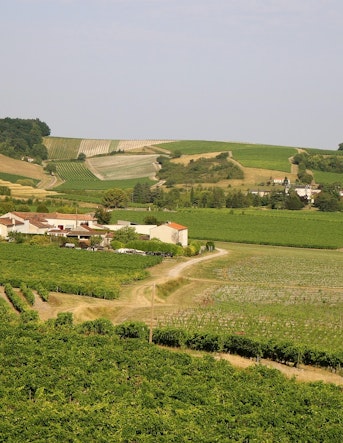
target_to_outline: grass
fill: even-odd
[[[240,333],[252,338],[264,339],[289,340],[295,343],[336,352],[343,351],[342,337],[343,287],[343,275],[341,271],[343,264],[343,254],[336,251],[320,251],[262,246],[229,244],[221,246],[229,249],[229,255],[214,262],[205,262],[190,276],[197,279],[200,275],[203,282],[199,281],[198,305],[160,319],[161,324],[186,327],[187,329],[210,330],[214,332]],[[206,279],[211,279],[212,283],[206,283]],[[207,302],[201,306],[201,299]]]
[[[198,154],[212,152],[231,151],[234,159],[240,162],[243,166],[248,167],[260,168],[272,170],[279,170],[288,173],[290,172],[290,164],[288,158],[297,153],[296,148],[288,147],[278,146],[227,142],[205,141],[182,141],[171,143],[158,145],[173,152],[179,151],[183,154]]]
[[[325,184],[339,183],[343,184],[343,173],[325,172],[313,170],[312,171],[316,183]]]
[[[248,209],[244,210],[216,209],[185,209],[173,212],[153,211],[148,214],[153,215],[160,221],[174,221],[188,227],[190,238],[219,241],[301,247],[310,248],[329,248],[334,249],[343,247],[342,226],[342,213],[323,213],[316,211],[299,211]],[[147,211],[112,211],[112,224],[118,219],[141,223],[147,215]]]
[[[33,184],[38,184],[39,182],[39,180],[29,177],[20,175],[12,174],[0,172],[0,179],[6,181],[13,183],[17,183],[18,180],[30,180],[35,183]]]

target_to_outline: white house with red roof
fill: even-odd
[[[150,231],[150,239],[158,239],[162,241],[167,243],[180,244],[183,246],[188,246],[188,228],[182,225],[172,222],[166,222],[168,223],[152,228]]]
[[[18,232],[25,233],[28,228],[28,222],[22,222],[10,217],[9,217],[4,216],[0,217],[0,237],[8,239],[9,233],[14,232]]]

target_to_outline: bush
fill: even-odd
[[[136,338],[143,339],[147,340],[149,335],[149,331],[148,327],[145,323],[141,322],[125,322],[115,327],[115,332],[119,337],[124,338]]]
[[[182,329],[175,328],[169,327],[164,328],[158,328],[154,329],[153,334],[153,342],[157,344],[166,346],[175,347],[180,347],[185,344],[186,334]]]

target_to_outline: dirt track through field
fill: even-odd
[[[126,288],[126,292],[117,300],[102,300],[68,294],[51,293],[49,303],[43,303],[37,295],[34,308],[38,311],[41,319],[45,320],[56,317],[58,312],[72,312],[75,320],[79,322],[103,316],[107,317],[117,324],[126,320],[141,320],[148,323],[153,312],[155,325],[158,314],[167,312],[169,307],[171,314],[178,308],[182,310],[182,304],[188,302],[183,300],[184,292],[191,292],[192,279],[197,283],[201,281],[215,284],[219,282],[199,278],[193,277],[185,288],[172,294],[165,299],[159,297],[155,294],[154,301],[152,305],[152,296],[154,287],[168,281],[182,277],[187,269],[204,261],[217,259],[229,253],[226,249],[217,249],[216,252],[188,259],[181,259],[182,261],[175,264],[174,260],[166,261],[152,269],[150,279],[136,283]],[[258,363],[278,370],[289,378],[293,378],[300,382],[310,382],[321,381],[343,386],[343,377],[324,369],[301,365],[297,368],[263,359]],[[224,359],[230,362],[233,366],[243,369],[257,364],[255,360],[241,357],[236,355],[219,353],[214,355],[216,359]],[[201,352],[182,350],[195,356],[201,356],[205,354]],[[3,288],[0,288],[0,296],[7,299],[3,292]]]

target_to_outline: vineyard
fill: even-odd
[[[147,326],[136,324],[125,324],[115,327],[104,319],[85,322],[77,326],[72,325],[72,316],[67,313],[60,314],[57,319],[42,324],[25,313],[14,317],[0,297],[0,377],[1,393],[0,426],[1,440],[5,442],[145,442],[197,442],[202,443],[225,442],[315,442],[330,443],[342,441],[343,400],[340,387],[321,383],[299,383],[295,380],[288,380],[279,372],[259,365],[245,370],[237,370],[223,360],[217,361],[209,356],[198,358],[179,352],[172,352],[147,343]]]
[[[148,273],[146,269],[160,262],[162,258],[153,256],[132,256],[110,253],[94,253],[90,251],[72,250],[61,249],[57,247],[45,247],[25,245],[17,245],[9,243],[0,243],[0,284],[10,283],[14,287],[20,287],[24,282],[28,287],[36,289],[41,285],[49,291],[71,293],[95,297],[112,299],[118,297],[121,285],[148,277]]]
[[[161,324],[181,328],[190,331],[218,333],[223,331],[227,334],[239,334],[262,341],[272,339],[277,342],[289,341],[299,346],[306,346],[327,351],[343,353],[342,335],[343,327],[343,275],[341,271],[343,264],[343,254],[337,251],[319,251],[231,244],[228,248],[231,254],[213,264],[208,262],[201,265],[201,270],[189,275],[197,280],[201,274],[204,288],[197,298],[199,302],[198,307],[191,307],[160,319]],[[207,280],[213,283],[207,284]]]
[[[193,238],[220,241],[288,246],[315,248],[330,248],[334,249],[343,247],[342,228],[342,215],[338,213],[327,213],[315,211],[267,211],[256,209],[233,210],[227,209],[182,209],[172,214],[173,221],[189,227],[189,236]],[[134,215],[135,222],[142,223],[146,215],[144,212],[120,211],[112,211],[112,223],[116,223],[117,219],[124,219],[131,220]],[[155,216],[159,221],[169,221],[171,216],[168,212],[152,211],[151,215]]]
[[[82,139],[74,138],[50,137],[44,137],[44,145],[47,147],[49,159],[55,160],[68,159],[76,159],[78,155],[80,144]]]

